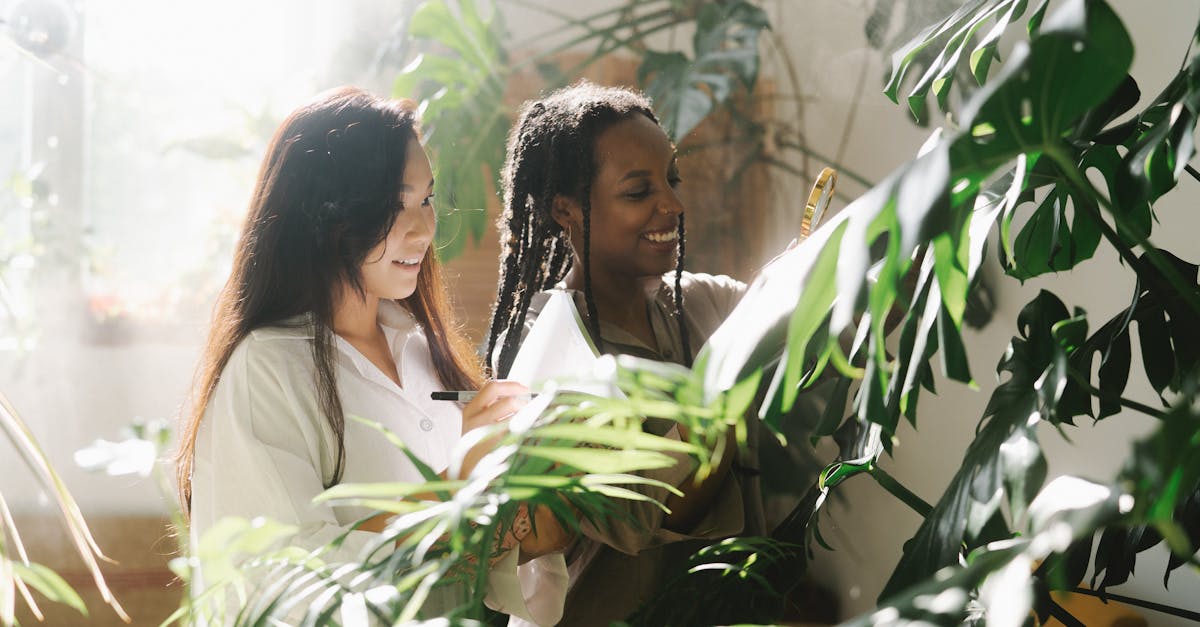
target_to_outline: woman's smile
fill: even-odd
[[[422,254],[391,260],[392,265],[406,271],[414,272],[418,272],[420,269],[421,262],[424,257],[424,252]]]
[[[674,252],[677,247],[678,241],[678,227],[676,226],[668,229],[644,232],[640,236],[641,239],[646,241],[652,249],[658,252]]]

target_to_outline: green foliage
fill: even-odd
[[[500,440],[467,477],[442,482],[335,485],[318,499],[322,502],[362,506],[397,515],[357,556],[338,549],[347,535],[316,552],[286,545],[294,530],[266,521],[226,520],[205,534],[193,553],[205,579],[204,593],[192,600],[191,617],[219,617],[227,608],[238,607],[236,625],[255,625],[286,617],[302,624],[324,624],[363,612],[390,623],[442,615],[454,621],[479,621],[487,616],[482,604],[489,557],[502,557],[496,541],[506,532],[519,505],[549,508],[565,525],[576,526],[582,518],[602,526],[625,515],[616,500],[659,502],[673,487],[635,473],[675,463],[666,453],[696,455],[704,466],[712,462],[706,442],[720,438],[736,415],[727,411],[727,403],[745,408],[746,401],[732,396],[707,406],[676,401],[680,398],[699,398],[688,370],[623,357],[610,367],[611,383],[628,390],[626,399],[603,399],[564,394],[552,406],[553,390],[537,398],[507,423],[507,430],[465,438],[454,453],[457,460],[481,438],[498,435]],[[642,432],[641,417],[669,404],[674,419],[689,426],[690,441],[683,442]],[[385,431],[384,436],[409,455],[400,439]],[[177,572],[190,577],[190,565],[180,563]]]
[[[668,491],[636,473],[668,464],[671,454],[703,454],[733,426],[742,440],[747,409],[782,434],[802,394],[830,375],[839,378],[813,437],[835,437],[841,453],[774,535],[774,540],[713,547],[696,557],[693,575],[671,584],[676,593],[701,583],[720,602],[741,593],[766,609],[783,590],[760,579],[772,564],[802,565],[779,547],[810,541],[825,545],[817,523],[824,502],[846,478],[866,473],[926,518],[892,574],[877,610],[849,624],[1023,624],[1029,615],[1066,617],[1047,593],[1078,586],[1093,554],[1101,589],[1127,579],[1140,552],[1162,541],[1173,554],[1166,574],[1191,561],[1200,536],[1200,462],[1196,389],[1200,368],[1200,269],[1153,245],[1154,205],[1188,169],[1200,96],[1200,62],[1192,52],[1166,90],[1139,110],[1140,89],[1128,74],[1135,47],[1119,18],[1103,0],[973,0],[922,32],[893,56],[887,94],[905,100],[920,122],[933,104],[949,115],[918,155],[853,202],[799,246],[765,268],[749,291],[771,306],[741,313],[712,338],[692,369],[628,359],[616,360],[610,379],[627,392],[624,400],[560,396],[555,407],[534,403],[468,478],[424,486],[342,486],[325,497],[399,514],[373,547],[397,546],[345,563],[284,560],[247,607],[244,624],[283,614],[302,596],[310,623],[354,605],[384,617],[407,619],[438,611],[453,620],[479,620],[485,558],[466,568],[465,555],[489,556],[519,501],[550,509],[569,525],[575,519],[563,498],[585,519],[602,521],[618,514],[612,497],[643,500]],[[1137,281],[1125,310],[1097,313],[1105,322],[1092,330],[1088,313],[1043,290],[1010,322],[1016,333],[996,369],[1002,378],[955,473],[935,503],[927,505],[882,468],[902,416],[916,425],[922,388],[933,392],[933,373],[973,386],[962,325],[994,229],[1002,268],[1017,281],[1073,269],[1111,246]],[[758,68],[752,44],[770,25],[752,2],[694,3],[683,1],[613,9],[572,21],[597,48],[586,64],[618,48],[637,48],[647,35],[693,18],[698,26],[693,52],[643,50],[642,79],[658,82],[659,102],[680,137],[737,89],[753,87]],[[427,53],[405,78],[411,84],[443,74],[445,88],[424,100],[434,151],[449,150],[457,170],[473,175],[485,149],[439,148],[434,139],[459,119],[473,141],[502,108],[489,80],[504,75],[493,22],[465,18],[462,26],[414,20],[413,27],[454,54]],[[1044,485],[1047,463],[1037,438],[1039,425],[1072,425],[1079,416],[1111,420],[1129,410],[1159,418],[1160,430],[1134,448],[1121,474],[1106,484],[1066,477]],[[1133,328],[1161,409],[1124,396],[1133,364]],[[692,435],[683,445],[641,432],[642,415],[680,421]],[[1025,37],[1000,61],[998,43],[1029,12]],[[676,604],[667,596],[644,607],[644,617],[660,616]],[[898,344],[885,343],[891,313],[900,312]],[[442,500],[403,500],[424,489],[445,492]],[[443,3],[425,4],[429,16],[450,16]],[[444,608],[429,600],[440,589],[452,597]],[[460,74],[458,63],[472,64],[475,74]]]
[[[752,622],[769,623],[781,615],[783,608],[783,591],[776,589],[773,581],[784,581],[789,585],[804,572],[796,567],[799,547],[767,538],[728,538],[701,549],[689,559],[685,570],[666,583],[661,593],[650,601],[627,620],[628,624],[638,626],[724,624]],[[715,590],[720,590],[720,594],[711,594]]]
[[[442,1],[423,2],[411,18],[408,34],[415,39],[435,42],[442,47],[418,55],[396,79],[393,88],[395,96],[419,99],[425,142],[434,158],[435,190],[439,224],[436,243],[442,259],[450,259],[461,253],[469,237],[476,242],[483,236],[488,224],[487,206],[492,184],[504,161],[505,140],[510,123],[510,114],[503,100],[506,81],[511,72],[508,56],[501,44],[503,25],[493,5],[488,18],[484,16],[475,0],[462,0],[456,14]]]
[[[730,2],[700,4],[695,24],[696,30],[693,40],[693,58],[679,51],[665,52],[647,50],[638,71],[638,80],[655,103],[655,109],[670,137],[677,142],[682,141],[715,107],[728,101],[734,90],[734,81],[738,81],[749,91],[756,85],[759,69],[758,41],[761,31],[770,27],[768,16],[761,8],[745,0]]]
[[[97,558],[105,559],[86,524],[74,499],[23,421],[5,397],[0,393],[0,430],[45,492],[50,495],[59,508],[74,550],[80,557],[96,585],[104,601],[124,620],[130,620],[105,583]],[[15,625],[18,596],[35,617],[39,619],[43,616],[30,590],[35,590],[51,602],[65,604],[87,615],[87,610],[77,593],[58,575],[44,566],[31,561],[24,547],[6,501],[0,492],[0,625]]]
[[[957,587],[919,583],[948,577],[937,573],[1009,536],[1045,477],[1045,464],[1035,437],[1038,422],[1069,423],[1079,414],[1102,418],[1127,408],[1163,418],[1164,412],[1121,397],[1130,373],[1130,322],[1137,319],[1145,369],[1156,390],[1176,392],[1195,372],[1199,348],[1190,335],[1200,321],[1196,268],[1149,244],[1153,201],[1173,187],[1192,151],[1194,57],[1161,97],[1124,125],[1106,128],[1136,103],[1139,91],[1127,74],[1134,48],[1117,16],[1101,1],[1068,0],[1053,7],[1040,2],[1031,21],[1030,42],[1018,42],[996,75],[987,78],[987,65],[971,64],[983,86],[966,94],[964,104],[955,111],[945,89],[973,32],[991,18],[1002,26],[1024,11],[1024,2],[972,2],[926,31],[895,55],[888,93],[895,98],[918,52],[932,45],[943,49],[913,85],[907,99],[918,116],[930,89],[962,129],[931,137],[921,156],[843,211],[843,219],[828,227],[856,234],[838,239],[839,257],[852,245],[847,280],[840,284],[827,338],[842,331],[838,306],[875,315],[901,285],[881,281],[866,288],[859,279],[868,264],[893,264],[899,277],[905,259],[926,246],[917,286],[902,328],[899,354],[889,357],[870,345],[878,333],[873,322],[867,337],[856,417],[863,425],[879,425],[885,438],[894,430],[898,414],[913,415],[915,393],[934,347],[943,348],[943,375],[969,381],[958,335],[961,311],[992,223],[999,229],[1004,268],[1017,279],[1070,269],[1090,258],[1103,240],[1116,249],[1138,277],[1132,305],[1090,336],[1084,312],[1070,313],[1061,300],[1045,291],[1021,312],[1015,337],[999,367],[1010,375],[994,393],[979,430],[954,478],[906,549],[881,598],[901,599],[862,624],[890,624],[901,617],[954,625],[964,619],[968,594],[954,595],[953,611],[936,617],[916,611],[922,594],[952,590],[981,595],[987,574],[1030,570],[987,561],[954,575]],[[1131,495],[1140,510],[1124,522],[1094,521],[1077,530],[1077,542],[1054,550],[1055,576],[1037,585],[1074,586],[1091,548],[1091,533],[1108,526],[1097,549],[1097,570],[1106,572],[1103,586],[1122,582],[1132,569],[1134,554],[1157,543],[1158,524],[1171,535],[1172,569],[1187,560],[1196,539],[1195,477],[1182,475],[1167,499],[1151,490]],[[870,223],[889,222],[886,256],[860,260],[871,240]],[[1141,447],[1130,458],[1153,466],[1171,455]],[[1030,579],[1013,575],[1004,589],[1027,599]],[[1014,219],[1028,205],[1035,208],[1014,240],[1009,236]],[[801,294],[814,262],[793,269]],[[987,58],[990,35],[976,44],[973,60]],[[1038,595],[1039,613],[1052,611],[1048,596]],[[1105,180],[1108,189],[1093,189],[1087,173]],[[1147,531],[1141,506],[1157,512]],[[904,386],[886,381],[887,373],[906,377]],[[822,353],[803,365],[819,372]],[[1173,103],[1174,116],[1163,117],[1164,101]],[[850,472],[872,468],[856,459]],[[1192,433],[1175,433],[1186,442]]]

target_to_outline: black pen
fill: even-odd
[[[472,390],[462,390],[460,391],[433,391],[430,396],[432,400],[442,401],[469,402],[475,398],[479,391]],[[534,394],[513,395],[514,398],[520,398],[526,400],[531,400]]]

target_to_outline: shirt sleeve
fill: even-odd
[[[563,615],[569,579],[565,559],[562,553],[555,553],[536,558],[518,566],[519,551],[513,550],[504,555],[489,571],[485,604],[493,609],[511,616],[509,627],[549,626],[558,624]]]
[[[713,275],[701,273],[685,273],[681,285],[683,291],[686,313],[702,337],[698,338],[701,342],[707,339],[728,316],[746,293],[749,285],[725,275]]]
[[[331,477],[335,452],[333,435],[318,407],[310,370],[258,346],[250,337],[233,353],[209,402],[197,442],[193,481],[193,523],[201,533],[225,516],[255,517],[264,516],[298,528],[290,543],[309,550],[320,548],[350,530],[348,526],[339,522],[332,506],[311,503],[325,488],[327,477]],[[340,547],[325,554],[327,561],[352,560],[379,535],[370,532],[350,531]]]

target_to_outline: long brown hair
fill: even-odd
[[[336,288],[343,283],[362,294],[361,267],[369,251],[385,239],[398,213],[404,209],[398,202],[408,143],[418,137],[415,107],[411,101],[382,99],[355,88],[344,87],[323,93],[288,116],[272,138],[260,170],[234,256],[232,273],[217,299],[210,331],[198,367],[192,401],[181,421],[177,468],[178,492],[185,511],[190,512],[192,472],[197,432],[220,376],[236,347],[255,329],[306,313],[313,327],[312,351],[319,404],[337,438],[337,457],[331,485],[340,481],[345,462],[344,415],[336,389],[332,323]],[[481,381],[481,366],[470,345],[453,318],[435,253],[431,251],[420,270],[414,295],[399,301],[425,330],[434,365],[443,385],[452,389],[475,389]]]

